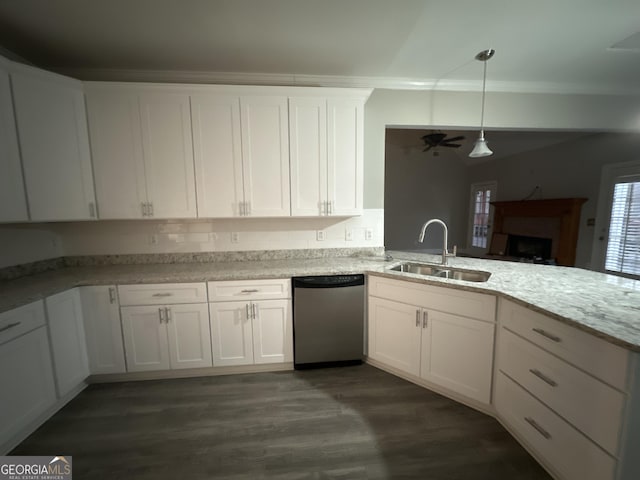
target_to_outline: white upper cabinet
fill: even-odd
[[[329,97],[292,97],[289,101],[289,117],[291,164],[291,193],[292,215],[299,216],[336,215],[340,216],[361,215],[363,207],[363,113],[366,96],[363,92],[362,97],[355,98]]]
[[[32,220],[38,221],[88,220],[96,217],[94,189],[82,82],[30,67],[14,64],[10,70],[16,116],[28,201]]]
[[[128,219],[141,218],[143,205],[147,199],[139,105],[137,95],[133,93],[105,90],[94,90],[89,87],[87,94],[87,107],[95,178],[96,196],[100,218],[109,219]]]
[[[364,99],[349,99],[336,98],[328,100],[328,112],[327,116],[328,126],[328,191],[329,215],[362,215],[363,205],[363,150],[364,138],[363,133]]]
[[[86,87],[88,109],[100,218],[109,219],[147,218],[193,218],[197,217],[189,95],[178,91],[139,86],[133,87],[118,84],[88,83]]]
[[[0,172],[3,172],[0,176],[0,222],[15,222],[28,220],[28,214],[20,158],[9,76],[8,71],[0,60]]]
[[[241,96],[241,127],[243,162],[244,194],[245,199],[244,214],[249,216],[264,217],[290,216],[289,169],[288,110],[288,98],[277,96]]]
[[[189,96],[185,94],[161,92],[162,93],[145,93],[140,96],[140,103],[145,172],[146,176],[148,200],[151,204],[151,215],[161,218],[193,218],[197,216],[196,204]]]
[[[244,201],[243,171],[241,137],[240,101],[238,96],[219,94],[200,94],[191,96],[191,108],[198,211],[199,217],[234,217],[243,215]]]

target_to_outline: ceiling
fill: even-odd
[[[635,35],[640,27],[640,0],[540,0],[534,1],[492,0],[65,0],[0,0],[0,46],[37,65],[87,78],[106,76],[105,71],[206,72],[209,79],[246,79],[255,83],[350,84],[377,87],[479,89],[482,69],[474,59],[476,53],[491,46],[497,53],[488,65],[487,89],[491,90],[596,93],[638,93],[640,89],[640,35]]]

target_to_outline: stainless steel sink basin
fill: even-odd
[[[490,277],[492,273],[481,271],[477,271],[454,269],[446,267],[409,262],[405,262],[388,269],[390,270],[428,276],[442,278],[460,280],[474,282],[486,282]]]

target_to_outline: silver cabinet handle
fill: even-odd
[[[423,321],[422,326],[423,328],[427,328],[428,326],[428,313],[429,312],[425,311],[423,313]]]
[[[420,325],[420,309],[416,310],[416,327],[419,327]]]
[[[171,321],[172,317],[172,313],[170,308],[168,307],[165,308],[165,313],[166,323],[168,323]]]
[[[165,320],[165,309],[163,308],[158,308],[159,316],[160,323],[163,323]]]
[[[116,300],[116,295],[115,288],[113,287],[109,287],[108,291],[109,293],[109,300],[110,304],[114,304]]]
[[[252,317],[254,320],[258,319],[258,313],[257,304],[252,304]]]
[[[255,293],[259,292],[259,289],[242,289],[240,293],[244,294]]]
[[[147,213],[146,204],[145,202],[141,202],[141,208],[142,216],[144,217],[148,216]]]
[[[95,218],[96,216],[96,211],[94,202],[90,202],[88,206],[89,206],[89,213],[90,217]]]
[[[246,315],[247,319],[251,319],[250,306],[251,305],[247,304],[245,305],[246,309]]]
[[[540,335],[557,343],[559,343],[563,340],[561,338],[546,331],[540,328],[532,328],[532,331],[539,334]]]
[[[148,204],[148,208],[149,216],[152,217],[154,216],[154,212],[153,203],[151,202],[149,203]]]
[[[328,215],[332,215],[333,211],[333,201],[328,201]]]
[[[162,293],[156,293],[151,296],[153,297],[168,297],[173,295],[173,294],[169,292],[166,292]]]
[[[322,201],[318,203],[319,208],[320,212],[320,216],[326,215],[325,214],[325,206],[326,202],[324,201]]]
[[[529,369],[529,372],[543,381],[549,385],[553,387],[557,387],[558,385],[559,384],[538,370],[536,369]]]
[[[20,325],[21,322],[16,322],[8,324],[4,327],[0,328],[0,333],[11,329],[19,325]]]
[[[552,435],[548,432],[537,423],[533,418],[529,417],[525,417],[525,421],[528,423],[546,439],[551,439]]]

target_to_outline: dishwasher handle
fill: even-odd
[[[348,287],[364,285],[364,275],[360,274],[356,274],[352,275],[341,275],[319,276],[297,277],[293,277],[292,282],[294,288],[333,288]]]

